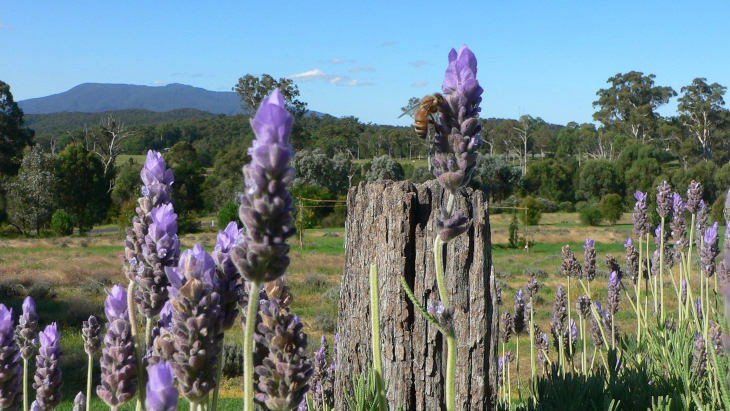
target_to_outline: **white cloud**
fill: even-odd
[[[419,60],[418,61],[412,62],[409,63],[414,67],[417,68],[424,66],[431,65],[431,63],[427,61]]]
[[[334,76],[330,74],[324,73],[321,69],[317,68],[317,69],[312,70],[294,74],[288,76],[289,79],[297,81],[303,81],[303,82],[315,80],[331,80]]]
[[[397,41],[388,41],[380,44],[381,47],[386,47],[393,46],[397,44]]]
[[[153,81],[152,85],[161,86],[163,86],[169,84],[169,83],[161,81],[162,80],[156,80],[154,81]]]
[[[13,29],[11,28],[13,27],[8,24],[1,21],[0,22],[0,29]]]
[[[375,70],[370,66],[360,66],[358,67],[352,67],[351,69],[347,70],[352,73],[355,72],[371,72]]]
[[[356,63],[354,62],[356,61],[352,60],[337,58],[333,58],[331,59],[325,61],[325,62],[333,64]]]
[[[347,82],[347,86],[373,86],[374,84],[375,83],[369,82],[360,82],[359,80],[355,79],[351,79],[351,80]]]
[[[414,83],[413,82],[412,86],[415,87],[419,88],[427,86],[429,83],[426,81],[418,81]]]

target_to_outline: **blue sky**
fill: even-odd
[[[480,83],[485,90],[481,116],[513,118],[526,113],[557,124],[591,121],[596,91],[614,74],[634,70],[656,74],[656,84],[673,87],[677,92],[698,76],[730,87],[730,6],[720,1],[574,1],[411,2],[374,0],[366,2],[321,1],[213,2],[128,1],[110,2],[68,0],[64,2],[1,0],[0,5],[0,79],[8,83],[17,101],[58,93],[85,82],[155,85],[178,82],[213,90],[228,90],[246,73],[295,78],[308,108],[338,116],[353,115],[365,122],[407,125],[409,120],[396,118],[409,98],[439,91],[450,48],[468,44],[478,57]],[[660,111],[667,116],[675,113],[675,101]]]

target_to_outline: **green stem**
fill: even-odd
[[[535,363],[534,346],[534,338],[533,315],[534,310],[532,302],[532,296],[530,296],[530,308],[529,331],[530,339],[531,369],[532,381],[534,385],[536,374]]]
[[[570,276],[568,276],[567,301],[568,301],[567,305],[568,319],[568,327],[570,327],[571,321],[571,310],[572,312],[570,293]],[[569,351],[572,351],[573,344],[572,333],[568,331],[569,339]],[[570,355],[573,356],[573,352],[569,352]]]
[[[583,374],[586,375],[586,368],[587,364],[586,357],[586,343],[584,327],[584,320],[582,316],[579,316],[580,318],[579,322],[580,326],[580,331],[583,349],[582,350],[582,355],[581,359],[582,369]]]
[[[251,283],[246,321],[246,325],[244,333],[243,347],[244,383],[244,411],[255,411],[254,398],[254,383],[253,378],[254,374],[253,357],[253,340],[259,303],[260,281],[254,279]],[[194,410],[191,403],[191,411],[195,411]]]
[[[92,383],[93,360],[93,354],[88,354],[88,362],[87,381],[86,404],[86,411],[90,410]]]
[[[136,305],[134,301],[135,282],[130,280],[127,293],[127,300],[128,312],[137,363],[138,383],[138,388],[137,411],[141,411],[144,406],[146,395],[146,384],[144,371],[144,355],[140,340],[138,326],[136,318]],[[89,399],[87,399],[88,404]]]
[[[659,275],[660,301],[661,304],[660,309],[660,314],[661,322],[663,325],[665,321],[664,298],[664,287],[663,276],[664,254],[664,243],[665,217],[661,217],[661,228],[660,251],[660,266]]]
[[[223,348],[223,340],[221,340],[219,344],[219,350],[217,358],[216,380],[216,384],[214,388],[212,403],[211,407],[212,411],[216,411],[218,407],[218,401],[220,388],[222,381],[223,355],[224,357]]]
[[[371,325],[372,341],[373,359],[376,382],[375,380],[378,395],[379,409],[384,411],[387,410],[387,404],[384,389],[380,339],[379,300],[379,288],[377,278],[377,267],[372,263],[370,273]]]
[[[23,367],[24,372],[23,373],[23,401],[24,411],[28,411],[29,407],[28,402],[28,361],[27,359],[23,359],[24,364]],[[87,406],[87,411],[88,411],[88,405]],[[88,400],[87,403],[88,404]]]
[[[198,404],[196,402],[192,401],[190,401],[189,406],[189,410],[192,411],[198,411]]]
[[[448,349],[447,360],[446,391],[446,407],[447,411],[456,411],[455,390],[456,357],[457,354],[456,339],[453,329],[447,335],[447,351]]]

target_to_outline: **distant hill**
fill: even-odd
[[[191,108],[215,114],[224,114],[228,115],[241,114],[240,100],[236,92],[218,92],[181,84],[172,84],[156,87],[135,85],[86,83],[77,86],[65,92],[49,96],[19,101],[19,105],[25,114],[44,114],[62,112],[77,112],[94,113],[114,110],[141,109],[156,112],[165,112],[178,109]]]
[[[106,111],[93,113],[77,112],[61,112],[45,114],[24,114],[25,125],[35,131],[37,137],[49,135],[56,135],[86,127],[93,128],[97,127],[110,116],[112,116],[127,127],[131,127],[160,124],[183,120],[205,119],[215,117],[215,114],[195,109],[184,108],[163,112],[156,112],[148,110],[136,109]]]

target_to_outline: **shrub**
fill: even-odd
[[[723,194],[719,196],[712,206],[711,213],[711,217],[714,222],[718,222],[719,225],[722,226],[726,224],[724,213],[724,208],[727,194],[723,193]]]
[[[97,319],[101,320],[104,316],[103,306],[97,302],[87,298],[69,298],[64,301],[67,307],[57,321],[68,326],[78,327],[83,321],[88,320],[89,316],[94,315]]]
[[[72,234],[74,229],[74,223],[71,216],[62,209],[57,209],[54,213],[51,219],[51,228],[54,232],[60,236],[67,236]]]
[[[525,276],[529,277],[534,276],[537,278],[543,278],[543,279],[548,277],[548,273],[544,270],[539,268],[530,267],[532,268],[526,268],[524,272]]]
[[[599,226],[603,218],[603,217],[599,208],[592,204],[590,204],[582,208],[579,213],[581,223],[591,226]]]
[[[621,196],[617,194],[608,194],[603,197],[599,205],[599,209],[603,217],[609,224],[613,224],[620,219],[623,213],[622,200]]]
[[[232,221],[236,221],[239,226],[242,225],[239,218],[238,211],[238,205],[234,202],[227,202],[219,211],[217,217],[217,224],[219,229],[225,229],[228,224]]]
[[[519,230],[518,224],[517,213],[515,212],[512,217],[510,224],[508,228],[509,232],[509,245],[513,248],[517,247],[518,239],[519,239],[518,234],[518,228]]]
[[[373,159],[370,169],[366,174],[366,178],[368,181],[389,180],[399,181],[404,179],[405,175],[403,168],[399,163],[386,155]]]
[[[537,225],[541,218],[542,214],[542,210],[540,202],[535,198],[531,196],[527,196],[521,203],[521,207],[527,208],[526,212],[523,210],[518,210],[520,218],[523,224],[530,225]]]
[[[192,233],[196,232],[200,230],[200,224],[198,214],[194,211],[185,211],[178,215],[178,234],[181,235],[187,233]]]
[[[330,312],[323,312],[316,316],[313,322],[313,327],[317,330],[327,333],[335,333],[337,326],[337,318],[335,314]]]
[[[311,277],[309,277],[304,280],[303,285],[308,288],[313,289],[319,289],[324,288],[327,284],[325,280],[319,277],[315,276]]]
[[[0,281],[0,297],[6,298],[23,297],[27,294],[26,290],[19,280],[15,279],[5,279]]]
[[[132,226],[132,219],[136,214],[136,203],[132,200],[123,204],[122,209],[121,209],[117,218],[117,225],[120,230],[120,235],[125,236],[125,228]]]
[[[566,201],[559,203],[558,206],[559,211],[571,213],[569,212],[575,212],[575,205],[571,202]]]
[[[346,219],[345,216],[334,213],[329,215],[321,220],[320,224],[322,228],[329,228],[344,227]]]
[[[419,166],[414,169],[412,174],[411,181],[416,184],[425,182],[430,180],[434,178],[433,173],[429,171],[428,167],[423,166]]]
[[[242,347],[237,344],[224,344],[222,355],[223,355],[222,374],[226,377],[231,378],[240,377],[243,373],[243,358]]]
[[[323,293],[322,294],[322,300],[327,303],[333,304],[337,304],[339,302],[340,294],[340,287],[338,286],[334,286],[329,288]]]
[[[546,213],[553,213],[558,211],[558,206],[555,202],[548,199],[542,198],[537,198],[540,203],[542,211]]]
[[[57,294],[52,284],[42,281],[32,284],[28,290],[28,295],[37,301],[55,298]]]
[[[411,180],[415,169],[413,165],[408,163],[404,163],[406,164],[401,164],[402,169],[403,167],[404,175],[404,179],[409,180]]]

